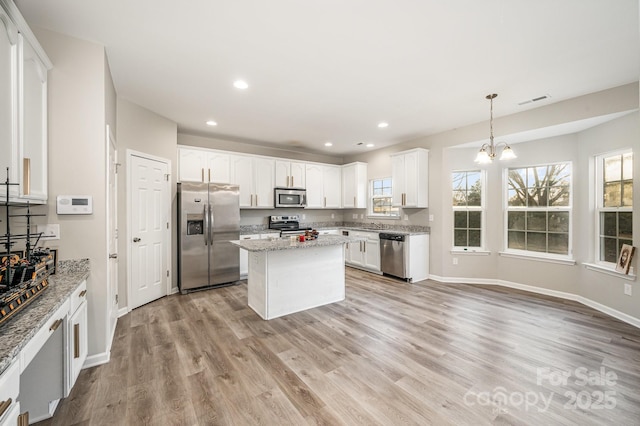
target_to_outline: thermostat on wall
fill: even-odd
[[[82,195],[59,195],[57,198],[57,203],[56,210],[57,214],[93,214],[92,203],[92,196]]]

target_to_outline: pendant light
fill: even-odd
[[[500,156],[500,160],[507,160],[517,158],[510,146],[505,142],[494,143],[493,128],[493,99],[497,97],[497,94],[488,94],[485,99],[490,100],[490,142],[483,144],[474,161],[481,164],[486,164],[491,162],[497,155],[496,150],[499,146],[505,145]]]

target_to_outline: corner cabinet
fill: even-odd
[[[420,148],[410,150],[397,153],[391,155],[392,171],[392,205],[396,207],[419,208],[428,208],[428,150]]]
[[[8,201],[39,203],[46,203],[48,195],[47,158],[47,71],[52,68],[52,64],[25,23],[14,4],[0,0],[0,80],[0,161],[0,180],[5,181],[7,166],[10,180],[18,185],[11,188]],[[2,193],[0,200],[5,200],[6,194]]]

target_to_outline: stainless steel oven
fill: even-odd
[[[290,208],[294,207],[301,208],[306,206],[306,190],[302,188],[280,188],[276,187],[274,190],[274,201],[275,207],[280,208]]]

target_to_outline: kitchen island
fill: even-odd
[[[267,320],[312,308],[344,300],[345,296],[345,244],[362,241],[362,238],[334,235],[322,235],[318,239],[304,242],[292,241],[288,238],[231,241],[232,243],[249,252],[248,283],[248,305],[261,317]]]

